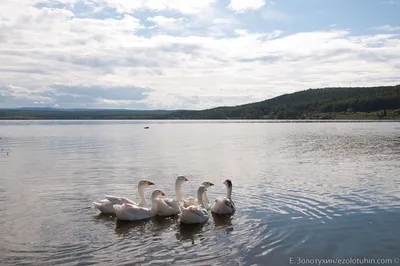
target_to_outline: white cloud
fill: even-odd
[[[177,18],[160,16],[156,16],[154,17],[148,17],[147,20],[154,23],[155,24],[154,28],[166,29],[167,30],[184,30],[185,26],[185,22],[188,21],[184,18]]]
[[[255,10],[260,8],[265,5],[265,1],[263,0],[231,0],[230,4],[228,5],[228,9],[229,8],[236,12],[243,12],[249,10]]]
[[[0,84],[0,94],[4,97],[11,97],[11,96],[16,99],[21,99],[33,101],[40,101],[44,103],[45,102],[49,102],[50,103],[54,101],[52,98],[41,95],[36,92],[36,91],[21,87],[12,85]]]
[[[249,31],[245,29],[238,29],[234,30],[235,33],[240,36],[244,36],[249,34]]]
[[[371,28],[371,30],[380,31],[386,31],[390,32],[395,31],[400,31],[400,26],[382,25],[384,26],[379,26]]]
[[[0,78],[0,94],[0,106],[41,104],[50,106],[71,107],[76,106],[87,107],[182,108],[207,108],[212,106],[237,104],[256,101],[286,93],[308,88],[330,86],[364,86],[400,83],[399,50],[400,45],[399,34],[381,28],[377,34],[352,35],[351,31],[335,29],[287,34],[279,30],[255,33],[235,17],[212,7],[213,0],[196,3],[189,1],[185,2],[187,6],[177,6],[178,1],[159,1],[135,2],[135,9],[146,8],[179,11],[190,15],[177,17],[167,14],[147,17],[141,21],[133,14],[125,14],[119,18],[96,19],[79,17],[71,11],[58,8],[38,8],[26,5],[33,2],[23,0],[17,1],[0,2]],[[269,15],[269,19],[283,19],[281,17]],[[152,26],[164,30],[153,32]],[[133,1],[119,2],[133,5]]]
[[[172,10],[180,12],[184,14],[196,14],[202,12],[206,8],[216,2],[213,0],[158,0],[136,0],[132,1],[120,0],[103,0],[103,4],[109,7],[116,8],[118,12],[130,12],[143,9],[150,10],[158,11],[167,10]]]

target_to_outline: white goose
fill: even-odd
[[[231,198],[232,192],[232,184],[231,180],[228,179],[223,182],[224,183],[227,189],[227,193],[226,197],[220,197],[216,198],[214,203],[212,207],[211,208],[211,212],[217,214],[232,214],[236,211],[234,203]]]
[[[184,207],[183,203],[180,203],[179,207],[180,209],[179,219],[181,223],[190,224],[204,223],[205,222],[209,219],[209,215],[207,211],[204,207],[203,200],[203,195],[207,190],[204,185],[202,185],[198,188],[197,195],[197,200],[200,205],[192,205],[188,207]]]
[[[191,197],[184,198],[183,201],[184,207],[187,207],[193,205],[199,205],[198,202],[197,198],[195,197],[189,196]],[[206,192],[203,195],[203,203],[206,209],[209,210],[211,206],[210,203],[210,202],[207,196],[207,192]],[[206,181],[201,184],[204,185],[206,189],[206,191],[209,187],[214,186],[214,184],[210,182]]]
[[[113,207],[115,210],[116,217],[120,220],[124,220],[133,221],[142,220],[151,218],[155,216],[157,211],[157,204],[156,206],[155,201],[157,197],[164,196],[165,196],[165,193],[160,190],[157,190],[153,191],[151,196],[152,204],[151,208],[141,207],[127,203],[123,203],[122,205],[114,205]]]
[[[155,204],[157,205],[157,215],[160,216],[168,216],[175,215],[179,213],[179,203],[182,199],[181,188],[182,184],[188,180],[186,177],[182,176],[178,176],[175,183],[175,195],[174,199],[163,199],[159,198],[155,200]]]
[[[147,207],[148,205],[144,195],[144,189],[147,188],[152,185],[156,185],[154,183],[149,181],[143,180],[141,180],[138,184],[138,189],[139,203],[134,202],[134,201],[124,197],[117,197],[108,195],[104,195],[106,199],[101,200],[97,202],[93,202],[94,207],[98,209],[101,213],[108,214],[115,214],[115,210],[112,205],[119,204],[128,203],[133,205],[137,205],[140,207]]]

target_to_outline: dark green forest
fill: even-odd
[[[382,111],[382,115],[385,110],[393,110],[400,109],[400,85],[394,86],[367,87],[310,89],[289,94],[282,95],[274,98],[259,102],[232,107],[221,107],[199,111],[179,111],[165,115],[169,118],[190,119],[302,119],[325,118],[334,118],[332,114],[343,112],[360,112],[364,113]]]
[[[58,120],[72,120],[76,119],[85,120],[90,120],[95,119],[99,120],[118,119],[159,119],[174,111],[152,110],[147,111],[143,110],[126,110],[104,109],[64,109],[42,108],[22,108],[20,109],[0,109],[0,120],[20,119],[21,120],[29,119]]]
[[[184,110],[167,111],[163,110],[146,111],[138,110],[92,110],[88,109],[72,110],[45,108],[41,109],[33,108],[9,109],[0,109],[0,119],[122,119],[347,119],[400,119],[400,85],[394,86],[364,87],[347,87],[312,89],[297,92],[254,103],[228,107],[219,107],[200,111]]]

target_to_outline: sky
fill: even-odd
[[[400,0],[278,0],[274,1],[254,0],[55,0],[48,1],[33,0],[0,0],[0,108],[30,107],[81,108],[175,109],[204,109],[218,106],[237,105],[263,100],[284,94],[311,88],[392,85],[400,84]]]

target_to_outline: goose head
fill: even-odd
[[[230,179],[226,179],[223,183],[227,188],[232,188],[232,183]]]
[[[176,184],[183,184],[184,182],[189,181],[185,176],[178,176],[176,180]]]
[[[210,182],[206,181],[201,184],[207,189],[212,186],[214,186],[214,184]]]
[[[163,191],[159,190],[154,190],[152,193],[151,197],[152,199],[156,199],[157,197],[166,196],[166,195]]]
[[[138,187],[140,188],[144,188],[143,189],[156,184],[153,184],[155,183],[146,180],[142,180],[138,183]]]

